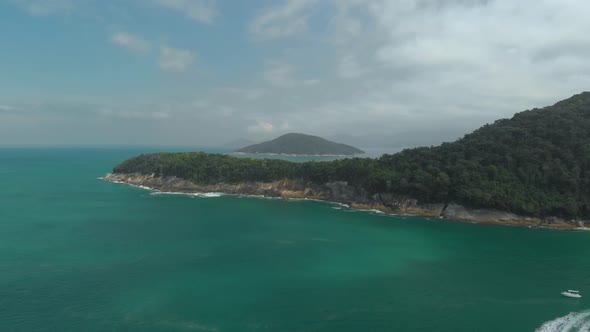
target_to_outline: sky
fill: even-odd
[[[530,108],[543,107],[590,89],[590,0],[138,0],[0,0],[0,145],[147,145],[218,146],[239,138],[259,141],[290,132],[313,134],[364,147],[398,148],[437,144],[454,140],[485,124]]]

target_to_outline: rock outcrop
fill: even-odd
[[[590,225],[590,221],[568,221],[554,217],[542,219],[522,216],[513,213],[495,210],[481,209],[472,209],[456,204],[421,204],[415,199],[384,193],[372,195],[345,182],[331,182],[320,185],[314,183],[294,180],[282,180],[268,183],[256,182],[247,182],[235,184],[222,183],[205,185],[195,184],[189,181],[175,177],[159,177],[152,175],[111,173],[103,177],[107,181],[151,188],[165,192],[200,193],[216,192],[228,194],[288,198],[306,198],[346,204],[354,208],[379,210],[386,213],[415,215],[481,223],[571,229]]]

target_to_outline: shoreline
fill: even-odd
[[[577,231],[589,231],[590,229],[576,224],[568,223],[562,220],[558,222],[514,215],[510,213],[490,210],[471,210],[455,204],[446,204],[439,214],[437,209],[441,204],[423,205],[401,206],[411,200],[407,199],[403,202],[394,202],[400,203],[397,209],[381,204],[377,201],[354,201],[346,202],[341,199],[332,198],[317,191],[318,188],[300,187],[292,188],[302,184],[286,180],[275,183],[247,183],[230,185],[226,184],[206,185],[196,185],[188,181],[176,178],[165,178],[136,174],[115,174],[111,173],[99,178],[105,181],[118,184],[124,184],[141,189],[154,191],[154,194],[186,195],[204,198],[220,197],[225,195],[254,198],[314,201],[337,205],[342,208],[391,216],[414,216],[447,221],[488,225],[498,225],[529,228]],[[445,213],[447,209],[457,209],[460,213]],[[500,219],[499,215],[508,216]]]
[[[256,153],[236,152],[232,152],[229,154],[240,155],[246,155],[269,156],[276,156],[299,157],[354,157],[363,156],[367,154],[354,154],[346,155],[340,154],[342,155],[336,154],[297,154],[275,153]]]

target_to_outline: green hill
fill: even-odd
[[[347,155],[364,154],[363,151],[354,147],[329,141],[320,137],[296,133],[290,133],[279,137],[273,140],[248,146],[238,150],[235,152],[247,153],[270,154],[314,155]]]
[[[379,158],[379,167],[384,172],[380,180],[375,180],[377,187],[372,190],[391,190],[409,195],[427,201],[456,201],[468,206],[494,208],[537,216],[554,215],[569,217],[579,216],[590,217],[590,92],[585,92],[551,106],[519,113],[510,119],[499,120],[492,124],[488,124],[457,141],[432,148],[420,148],[407,150],[395,155]],[[383,186],[388,178],[392,181],[392,186]]]
[[[452,143],[444,143],[440,146],[409,149],[394,155],[385,155],[377,159],[355,158],[324,162],[293,163],[281,160],[265,160],[245,159],[201,153],[153,154],[133,158],[114,168],[114,173],[138,173],[180,177],[196,183],[234,183],[252,181],[268,182],[283,179],[297,179],[322,184],[333,181],[346,181],[357,189],[370,194],[392,194],[415,198],[422,203],[458,203],[469,207],[498,209],[536,217],[555,216],[570,218],[590,218],[590,93],[585,92],[551,106],[518,113],[513,118],[500,120],[485,126]]]

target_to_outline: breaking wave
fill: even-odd
[[[553,320],[544,323],[542,326],[535,330],[535,332],[590,332],[590,310],[579,313],[573,312],[565,316],[557,318]]]
[[[193,196],[205,198],[214,198],[223,196],[223,193],[210,192],[210,193],[193,194]]]
[[[150,194],[152,195],[183,195],[202,198],[215,198],[223,196],[223,193],[212,192],[206,193],[193,193],[173,192],[169,192],[155,191]]]

